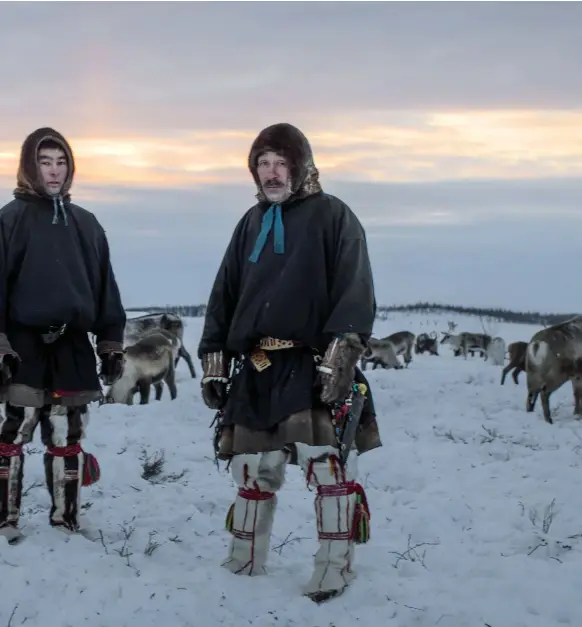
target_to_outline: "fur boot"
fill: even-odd
[[[355,481],[357,474],[357,451],[351,451],[345,469],[341,468],[337,456],[337,450],[332,447],[313,447],[297,444],[299,462],[305,473],[308,486],[316,488],[315,508],[319,547],[315,557],[314,570],[312,576],[305,589],[305,595],[318,603],[340,595],[356,575],[353,567],[355,542],[360,540],[355,536],[359,523],[355,516],[359,508],[359,497],[363,497],[363,489]]]
[[[81,500],[81,488],[83,480],[84,454],[79,443],[71,446],[61,447],[48,447],[44,457],[45,473],[47,486],[52,502],[49,519],[51,526],[63,527],[70,531],[78,531]]]
[[[0,443],[0,529],[5,526],[18,527],[20,512],[22,492],[24,457],[22,446],[23,445]]]
[[[275,492],[279,490],[284,482],[286,462],[286,455],[282,450],[263,453],[234,455],[231,465],[232,476],[239,489],[234,503],[229,510],[226,519],[226,527],[233,537],[231,541],[227,558],[222,565],[233,573],[251,575],[264,574],[269,548],[277,500]]]

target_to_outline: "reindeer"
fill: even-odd
[[[374,371],[379,365],[386,369],[402,369],[403,366],[398,359],[393,344],[386,338],[380,339],[370,338],[368,345],[362,354],[360,361],[360,366],[363,372],[366,370],[367,364],[372,362]]]
[[[135,343],[149,331],[162,329],[171,332],[179,338],[180,342],[180,349],[176,358],[174,366],[176,367],[181,356],[186,361],[192,378],[196,378],[196,371],[191,356],[185,348],[183,344],[184,328],[184,323],[181,317],[176,314],[168,313],[154,313],[128,319],[126,323],[124,335],[124,343],[127,345]]]
[[[502,369],[501,385],[504,385],[505,378],[510,371],[513,370],[512,377],[516,386],[519,382],[518,377],[521,372],[525,371],[526,367],[525,361],[528,342],[518,341],[509,344],[507,348],[509,363]]]
[[[487,360],[491,360],[492,365],[497,366],[503,366],[505,358],[506,350],[506,345],[504,339],[498,336],[493,338],[492,339],[487,347],[486,356]]]
[[[412,350],[415,338],[414,334],[408,331],[400,331],[381,339],[371,338],[368,343],[368,347],[364,352],[362,356],[361,363],[365,369],[365,364],[369,361],[379,362],[382,367],[399,369],[400,364],[396,358],[399,354],[403,356],[405,366],[407,367],[412,360]],[[394,357],[390,354],[394,352]]]
[[[401,331],[392,334],[386,338],[391,342],[397,355],[402,355],[404,362],[406,368],[412,362],[412,351],[414,344],[415,336],[412,332],[406,331]]]
[[[448,332],[441,331],[442,335],[441,344],[449,344],[453,349],[455,356],[463,355],[466,360],[468,351],[473,355],[475,351],[479,351],[486,361],[487,359],[487,349],[492,337],[487,334],[463,332],[457,335],[454,335]]]
[[[483,333],[461,333],[462,338],[461,343],[461,353],[466,360],[468,350],[479,351],[486,362],[488,358],[487,350],[492,338],[490,335]]]
[[[430,334],[424,333],[419,334],[416,338],[415,347],[415,354],[422,354],[427,351],[432,355],[439,356],[438,349],[438,338],[437,334],[433,330]]]
[[[459,356],[460,352],[461,339],[460,335],[454,335],[449,332],[441,331],[442,337],[440,342],[441,346],[446,344],[450,345],[452,349],[455,356]]]
[[[582,417],[582,316],[576,316],[570,319],[543,329],[534,334],[527,346],[525,361],[528,393],[526,403],[526,412],[533,412],[538,396],[541,396],[541,400],[544,419],[548,424],[553,424],[549,402],[550,395],[567,381],[571,380],[573,389],[574,403],[574,415]]]
[[[175,379],[175,360],[182,342],[173,334],[162,329],[149,331],[135,343],[125,348],[123,369],[120,377],[116,380],[112,381],[104,379],[104,383],[111,386],[105,398],[105,403],[121,403],[132,405],[135,392],[140,391],[140,404],[149,404],[150,386],[154,384],[156,395],[156,400],[161,400],[163,389],[163,381],[168,386],[172,401],[177,397],[177,389]]]

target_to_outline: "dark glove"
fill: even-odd
[[[317,368],[319,372],[319,381],[322,388],[320,397],[323,403],[330,404],[344,400],[348,396],[355,377],[355,369],[364,347],[358,334],[352,333],[347,333],[332,339],[321,362]]]
[[[217,410],[221,409],[225,406],[227,398],[227,385],[229,381],[228,373],[228,365],[226,361],[224,353],[221,351],[203,355],[202,360],[203,373],[201,383],[201,391],[203,400],[207,407]]]
[[[117,381],[122,375],[124,362],[124,351],[109,351],[98,355],[101,361],[101,367],[99,375],[105,385],[111,385]]]
[[[20,363],[20,359],[16,352],[11,351],[11,352],[0,353],[0,386],[5,386],[9,384],[18,371]]]

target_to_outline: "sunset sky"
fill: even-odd
[[[299,126],[311,141],[324,189],[342,198],[356,212],[367,230],[379,304],[402,303],[419,300],[567,312],[582,311],[582,72],[582,7],[581,3],[474,2],[329,2],[1,3],[0,8],[0,193],[0,205],[11,200],[20,145],[27,134],[40,126],[54,126],[70,140],[78,164],[72,199],[96,214],[108,232],[116,271],[126,306],[204,302],[235,223],[254,202],[255,189],[246,166],[247,151],[260,129],[285,120]]]

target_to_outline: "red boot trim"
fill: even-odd
[[[334,497],[347,496],[357,492],[356,484],[353,480],[348,482],[330,485],[318,485],[317,490],[318,496],[323,497]]]
[[[78,442],[77,444],[64,447],[59,447],[47,446],[47,452],[51,455],[57,457],[65,457],[74,456],[79,454],[83,452],[81,446]]]
[[[239,496],[247,500],[256,501],[270,500],[274,496],[274,492],[263,491],[256,488],[249,489],[247,488],[239,488],[238,492]]]
[[[0,457],[13,457],[20,456],[23,452],[23,444],[12,444],[4,443],[0,442]]]

